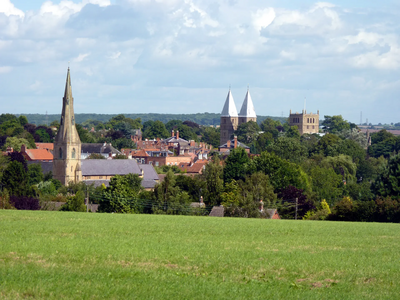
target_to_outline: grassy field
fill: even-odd
[[[150,215],[129,215],[31,211],[4,211],[0,212],[0,299],[104,299],[298,299],[400,299],[400,224],[393,224],[293,221]]]

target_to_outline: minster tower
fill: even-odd
[[[75,124],[74,110],[71,84],[70,71],[68,67],[65,91],[63,99],[62,112],[60,122],[60,126],[54,142],[53,175],[54,178],[60,180],[63,185],[67,185],[71,181],[76,183],[82,180],[81,163],[81,143]]]
[[[232,136],[235,130],[237,130],[238,124],[238,115],[237,111],[231,91],[229,90],[223,109],[221,113],[220,130],[220,145],[222,145],[232,138],[231,136]]]

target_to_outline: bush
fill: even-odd
[[[344,221],[355,221],[356,219],[356,205],[355,205],[350,197],[346,196],[335,205],[333,209],[333,213],[329,216],[331,220]]]
[[[14,196],[14,195],[10,197],[10,202],[16,209],[21,210],[40,210],[39,200],[38,199],[24,196]]]
[[[69,211],[84,212],[86,211],[86,207],[84,203],[84,198],[85,200],[84,194],[82,191],[78,191],[75,196],[70,197],[66,203],[60,208],[60,211]]]
[[[4,189],[2,193],[1,192],[0,201],[0,209],[15,209],[15,207],[10,203],[10,199],[9,194],[7,190],[8,189]]]

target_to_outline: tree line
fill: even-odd
[[[215,126],[220,124],[220,113],[212,113],[204,112],[206,113],[186,114],[161,114],[151,113],[125,114],[126,118],[136,119],[140,118],[143,122],[150,121],[155,121],[157,120],[166,123],[172,120],[191,121],[203,126],[207,126],[211,125]],[[23,114],[28,119],[30,123],[37,125],[48,125],[55,121],[59,121],[61,116],[60,114]],[[76,123],[80,124],[85,122],[88,120],[99,121],[103,123],[107,123],[111,119],[119,115],[117,114],[75,114]],[[259,123],[268,118],[285,122],[286,118],[282,117],[258,116]],[[21,115],[15,115],[18,117]]]
[[[298,218],[316,219],[400,222],[400,138],[384,130],[371,134],[371,145],[368,145],[366,135],[359,131],[355,125],[346,121],[340,116],[326,116],[322,123],[324,135],[300,135],[297,128],[269,119],[264,120],[260,125],[250,122],[239,127],[235,133],[239,139],[251,147],[253,154],[248,155],[243,148],[233,149],[227,156],[217,152],[211,153],[212,159],[199,176],[191,177],[172,167],[162,167],[165,179],[157,185],[153,191],[142,190],[140,183],[141,179],[137,175],[117,176],[111,179],[109,187],[88,187],[83,183],[62,187],[48,175],[40,177],[41,172],[34,166],[25,167],[21,158],[2,156],[0,164],[1,183],[3,190],[7,190],[10,197],[31,197],[39,201],[59,199],[67,203],[81,203],[76,200],[78,191],[80,200],[87,192],[92,201],[99,203],[99,211],[129,213],[206,214],[213,205],[224,205],[226,216],[239,217],[264,217],[263,213],[260,209],[260,199],[266,208],[276,207],[283,218],[294,218],[296,202]],[[177,121],[172,122],[168,125],[161,122],[140,122],[121,115],[107,124],[115,131],[126,132],[130,131],[128,122],[132,128],[142,125],[143,134],[170,134],[169,129],[174,128],[185,132],[184,125],[192,129],[199,138],[195,130],[202,130],[193,124]],[[23,135],[25,120],[16,117],[12,121],[15,125],[14,129],[0,115],[0,129],[12,134],[16,132]],[[201,196],[206,206],[190,207],[190,203],[199,202]],[[76,207],[72,204],[65,207]]]

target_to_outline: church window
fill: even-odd
[[[75,148],[73,148],[72,153],[72,157],[73,159],[76,158],[76,152]]]
[[[62,149],[63,148],[59,148],[59,159],[62,159],[63,158]]]

